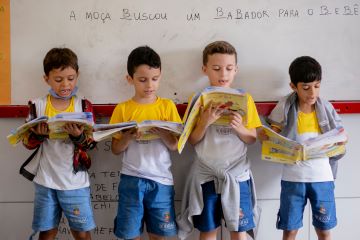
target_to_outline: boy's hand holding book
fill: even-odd
[[[37,135],[41,136],[45,136],[49,135],[49,129],[47,123],[43,122],[40,123],[35,126],[30,128],[30,131]]]
[[[204,108],[204,106],[200,107],[200,113],[199,120],[199,124],[203,124],[206,127],[214,123],[221,117],[224,112],[226,108],[223,107],[221,103],[214,104],[211,100]]]

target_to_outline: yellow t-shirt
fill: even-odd
[[[73,112],[75,111],[74,98],[73,96],[72,99],[71,97],[70,104],[66,109],[62,111],[55,109],[51,102],[51,97],[49,94],[47,97],[47,101],[45,111],[45,115],[50,118],[55,116],[56,115],[60,113],[67,112]]]
[[[247,93],[247,106],[248,110],[247,114],[248,120],[246,125],[245,126],[246,128],[251,129],[256,128],[262,126],[262,124],[257,111],[255,103],[251,95]]]
[[[145,120],[153,120],[170,121],[182,123],[178,113],[177,109],[175,105],[171,100],[158,97],[154,103],[146,104],[142,104],[138,103],[131,99],[128,100],[117,105],[114,110],[110,120],[110,124],[118,123],[122,122],[135,121],[139,123]],[[113,136],[118,139],[121,138],[119,134]]]
[[[282,176],[282,180],[296,182],[316,182],[333,181],[333,177],[330,164],[328,158],[319,158],[321,159],[316,159],[301,161],[297,164],[291,165],[284,164]],[[310,138],[313,138],[321,134],[321,131],[318,122],[317,116],[315,111],[308,113],[304,113],[299,110],[297,118],[297,137],[295,140],[300,143],[305,141]]]
[[[298,115],[297,124],[297,134],[300,135],[307,133],[317,133],[317,134],[321,133],[320,126],[319,128],[318,120],[316,114],[316,112],[314,111],[310,113],[304,113],[300,111],[299,111]]]
[[[121,173],[132,176],[149,179],[167,185],[173,185],[173,177],[170,170],[171,164],[170,153],[166,146],[161,139],[157,139],[149,141],[131,141],[123,154]],[[115,123],[131,121],[141,122],[145,120],[153,120],[170,121],[182,123],[175,105],[171,100],[158,97],[154,103],[146,104],[140,104],[130,99],[117,105],[114,110],[109,123]],[[121,134],[114,135],[114,138],[119,139],[121,138]]]

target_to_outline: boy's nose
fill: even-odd
[[[66,86],[70,84],[70,81],[66,79],[62,82],[64,86]]]
[[[221,69],[220,73],[221,71],[221,76],[225,76],[227,72],[226,69],[222,68],[224,69]]]

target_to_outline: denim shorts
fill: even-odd
[[[114,221],[114,232],[117,237],[125,239],[132,239],[141,235],[143,231],[144,222],[146,225],[147,232],[160,236],[177,236],[177,228],[175,220],[174,199],[174,187],[171,185],[167,185],[161,184],[152,180],[122,174],[120,178],[120,182],[118,188],[119,198],[117,215]]]
[[[83,232],[88,231],[96,227],[95,226],[90,196],[90,187],[72,190],[56,190],[48,188],[38,184],[35,184],[35,189],[34,212],[32,227],[34,232],[51,230],[58,227],[63,212],[66,217],[72,230]]]
[[[223,218],[223,214],[221,202],[221,195],[215,192],[215,188],[214,181],[210,181],[201,185],[202,187],[204,207],[201,214],[193,216],[194,226],[196,228],[202,232],[207,232],[217,229],[221,224],[221,219]],[[239,219],[239,223],[238,232],[244,232],[253,229],[255,225],[253,218],[252,195],[251,191],[250,180],[247,181],[239,182],[240,194]],[[238,211],[235,208],[234,211]]]
[[[320,230],[328,230],[334,228],[337,224],[334,190],[334,181],[306,183],[297,182],[281,181],[280,209],[278,214],[277,227],[278,229],[287,230],[295,230],[301,228],[303,225],[302,221],[304,209],[307,203],[307,199],[309,199],[312,210],[312,223],[314,227]]]

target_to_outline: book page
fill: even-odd
[[[262,126],[262,128],[265,132],[269,139],[262,142],[262,160],[274,162],[278,163],[293,164],[298,161],[302,160],[303,150],[303,146],[297,142],[282,136],[266,126]]]
[[[69,137],[68,133],[63,130],[64,126],[69,123],[74,123],[78,125],[84,126],[84,130],[87,134],[91,134],[92,133],[92,129],[93,121],[89,122],[88,120],[84,119],[76,119],[56,118],[52,118],[48,120],[49,135],[49,139],[63,139]]]
[[[206,108],[211,101],[214,105],[220,104],[220,108],[226,109],[223,114],[214,124],[219,125],[223,125],[228,126],[230,122],[231,112],[238,112],[242,116],[243,122],[246,126],[247,120],[247,96],[240,92],[235,89],[219,88],[213,88],[213,91],[206,91],[201,95],[203,106]]]
[[[212,99],[215,104],[220,103],[224,105],[223,107],[230,109],[225,112],[224,116],[218,120],[215,124],[225,125],[229,125],[229,113],[232,111],[238,111],[242,116],[244,121],[247,121],[246,115],[247,111],[247,98],[241,90],[229,88],[209,86],[200,92],[196,93],[187,107],[184,118],[184,129],[179,139],[178,146],[178,152],[181,153],[190,135],[198,120],[199,115],[201,106],[206,106]]]
[[[141,134],[141,138],[138,140],[151,140],[159,138],[159,136],[150,132],[150,129],[155,128],[159,128],[167,130],[171,132],[175,135],[178,136],[182,133],[183,129],[183,125],[180,123],[168,121],[152,120],[146,120],[138,124],[138,130]]]
[[[95,124],[93,128],[94,129],[93,136],[94,140],[98,142],[107,139],[112,138],[112,136],[119,132],[133,128],[135,128],[138,126],[137,125],[136,121],[131,121],[127,122],[124,122],[112,124]]]
[[[200,111],[201,104],[201,100],[199,96],[194,102],[191,106],[190,103],[187,108],[186,112],[188,112],[188,116],[186,118],[187,120],[185,121],[183,131],[181,135],[180,136],[178,143],[178,152],[181,153],[191,133],[197,122],[199,113]]]
[[[14,146],[18,144],[23,138],[25,133],[29,131],[30,129],[31,128],[42,122],[45,122],[49,119],[45,116],[43,116],[34,119],[18,127],[17,129],[13,130],[12,131],[7,137],[9,143]]]
[[[308,140],[304,142],[305,152],[305,157],[304,155],[305,160],[312,159],[327,157],[331,157],[346,153],[345,152],[345,145],[344,145],[347,140],[347,135],[342,127],[338,127],[316,137]]]

